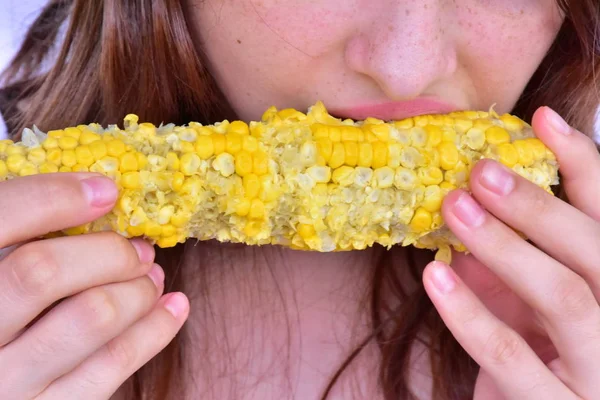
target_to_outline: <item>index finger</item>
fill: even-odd
[[[2,248],[49,233],[76,226],[95,220],[109,211],[114,205],[117,199],[118,191],[115,184],[110,179],[97,174],[81,173],[55,173],[23,177],[10,180],[0,183],[0,248]]]

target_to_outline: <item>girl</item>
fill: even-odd
[[[278,248],[192,242],[156,254],[150,244],[109,233],[36,241],[38,235],[93,220],[113,208],[117,192],[110,180],[90,174],[49,174],[0,183],[0,248],[9,248],[0,262],[0,391],[3,399],[300,399],[592,399],[600,390],[600,158],[590,136],[597,103],[600,3],[590,0],[425,1],[353,0],[51,0],[31,28],[19,53],[5,74],[4,113],[13,134],[34,123],[45,130],[87,122],[116,123],[131,111],[146,121],[184,123],[194,120],[207,123],[229,118],[256,119],[270,105],[303,109],[321,99],[338,117],[391,119],[463,109],[486,109],[495,102],[498,113],[512,112],[532,121],[536,133],[558,156],[566,201],[550,196],[492,161],[479,162],[471,174],[471,192],[453,191],[444,202],[443,218],[473,255],[455,255],[452,267],[431,260],[431,253],[401,248],[322,254]],[[535,246],[511,232],[509,226],[526,233]]]

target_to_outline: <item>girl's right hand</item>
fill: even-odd
[[[181,293],[173,293],[162,296],[164,275],[161,268],[153,263],[154,251],[151,245],[139,239],[129,240],[110,232],[41,240],[34,240],[44,234],[89,222],[110,211],[117,199],[117,190],[111,180],[94,174],[59,173],[25,177],[0,183],[0,249],[16,245],[8,254],[0,255],[0,391],[2,399],[108,399],[127,378],[164,348],[178,332],[188,315],[189,305],[187,298]]]

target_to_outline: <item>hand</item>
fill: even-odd
[[[501,310],[497,303],[493,313],[453,268],[438,262],[430,263],[424,273],[424,285],[430,297],[449,329],[461,345],[481,367],[475,390],[475,398],[485,400],[512,399],[597,399],[600,387],[600,157],[594,144],[589,138],[566,125],[549,108],[541,108],[533,117],[533,127],[537,135],[556,155],[561,167],[562,181],[572,206],[552,196],[494,161],[485,160],[478,163],[471,174],[471,195],[462,191],[454,191],[445,200],[442,211],[446,223],[473,255],[458,257],[455,264],[461,275],[469,276],[468,269],[482,263],[505,284],[506,291],[513,292],[519,299],[512,298],[509,307],[516,305],[530,321],[520,318],[511,309]],[[522,239],[509,226],[524,233],[538,248]],[[470,276],[469,281],[486,282],[485,278]],[[521,301],[528,309],[518,306]]]
[[[0,249],[18,245],[0,259],[0,391],[3,400],[20,399],[108,399],[126,379],[170,342],[187,317],[189,305],[184,295],[174,293],[162,296],[164,274],[161,268],[153,263],[154,251],[151,245],[139,239],[130,241],[114,233],[100,233],[35,241],[35,237],[88,222],[108,212],[115,204],[117,192],[113,183],[106,178],[90,174],[59,173],[26,177],[0,183]]]

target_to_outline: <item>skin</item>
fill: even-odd
[[[303,109],[319,99],[336,108],[383,101],[397,101],[429,96],[454,104],[456,108],[487,109],[493,102],[500,113],[511,109],[557,33],[562,19],[551,0],[474,1],[292,0],[209,0],[188,3],[198,44],[206,51],[213,74],[242,119],[256,119],[270,105]],[[600,211],[596,201],[600,196],[600,158],[588,137],[558,123],[553,111],[542,107],[532,121],[535,132],[557,156],[572,206],[552,197],[493,162],[480,162],[472,173],[471,194],[455,191],[444,202],[443,212],[446,222],[473,254],[456,256],[452,267],[437,262],[428,265],[422,282],[438,311],[459,342],[482,367],[476,387],[475,399],[591,398],[599,391],[600,330],[600,273],[597,266]],[[163,272],[153,261],[153,248],[140,240],[128,241],[112,233],[36,241],[38,235],[94,220],[115,205],[116,190],[109,180],[88,174],[61,174],[29,177],[0,183],[0,248],[8,248],[0,258],[0,366],[6,366],[0,380],[0,391],[5,399],[103,399],[111,396],[123,381],[167,345],[190,314],[188,297],[180,293],[163,294]],[[289,381],[297,398],[317,398],[333,371],[367,330],[368,313],[359,293],[366,292],[371,252],[324,255],[286,251],[270,254],[266,249],[262,257],[277,257],[268,270],[265,262],[241,258],[237,274],[223,274],[222,288],[229,289],[239,281],[262,280],[265,272],[274,283],[250,300],[237,290],[209,295],[207,300],[220,305],[217,314],[237,346],[229,359],[241,371],[232,378],[263,377],[235,398],[290,398]],[[348,398],[349,390],[369,398],[379,395],[374,372],[379,360],[376,350],[368,346],[332,398]],[[198,379],[197,394],[220,393],[230,387],[232,380],[220,374],[221,353],[203,351],[192,368]],[[211,345],[213,327],[200,317],[202,306],[192,313],[188,325]],[[287,333],[293,336],[289,354],[290,365],[274,364]],[[429,398],[430,378],[424,373],[413,385],[421,398]],[[539,250],[516,236],[507,226],[521,230],[538,245]],[[279,295],[283,304],[295,304],[295,314],[273,302],[273,295]],[[416,371],[426,371],[426,356],[415,357]],[[279,316],[288,315],[288,331]]]

